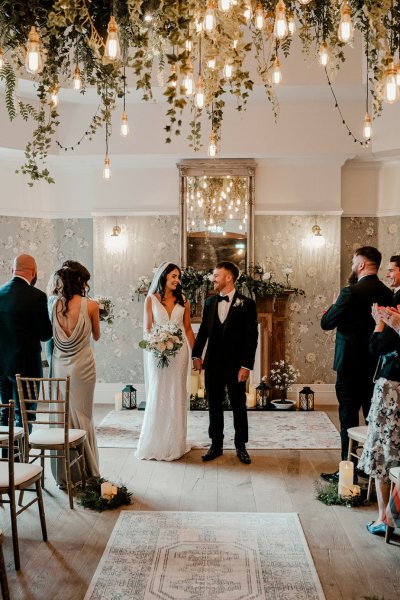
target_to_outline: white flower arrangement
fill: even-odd
[[[141,294],[147,294],[148,291],[151,283],[151,281],[147,276],[143,275],[139,276],[137,285],[134,289],[134,295],[132,298],[133,301],[135,295],[137,296],[137,300],[139,300]],[[153,271],[154,273],[154,268]]]
[[[155,324],[145,338],[139,342],[139,347],[147,351],[152,353],[155,357],[159,359],[157,367],[162,368],[169,365],[169,358],[175,356],[178,351],[183,345],[183,336],[182,331],[176,324],[169,322],[168,324],[162,325]]]
[[[301,373],[292,365],[283,360],[272,363],[273,367],[270,372],[270,380],[274,387],[280,390],[287,391],[297,380]]]
[[[100,321],[105,322],[109,325],[112,325],[114,317],[114,305],[110,297],[100,296],[95,298],[95,300],[99,306],[99,311]]]

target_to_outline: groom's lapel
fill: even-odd
[[[237,297],[237,292],[235,291],[232,301],[230,305],[228,313],[223,325],[223,332],[225,332],[227,325],[232,315],[234,305],[236,301]]]
[[[209,318],[208,325],[208,330],[210,334],[212,330],[214,325],[215,313],[217,309],[218,304],[217,299],[217,295],[215,295],[210,304]]]

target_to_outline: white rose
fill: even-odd
[[[271,279],[272,275],[270,272],[265,272],[262,277],[263,282],[264,281],[267,281]]]
[[[172,341],[168,341],[166,344],[166,348],[169,350],[172,350],[174,346],[173,342]]]

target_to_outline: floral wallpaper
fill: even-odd
[[[352,258],[355,250],[363,246],[370,246],[379,247],[381,240],[378,231],[380,218],[374,217],[342,217],[341,222],[341,287],[345,286],[351,271]]]
[[[72,259],[82,262],[92,273],[93,265],[93,248],[92,219],[41,219],[0,216],[0,285],[10,278],[14,258],[19,254],[26,253],[34,256],[38,266],[38,278],[37,287],[45,291],[51,272],[62,265],[63,260]]]
[[[380,277],[384,280],[387,265],[391,255],[400,255],[400,216],[390,216],[388,217],[380,217],[378,220],[378,235],[379,243],[378,247],[382,253],[382,264],[380,273]]]
[[[102,336],[96,347],[96,363],[98,380],[106,382],[143,383],[143,351],[137,346],[142,337],[144,297],[138,298],[134,291],[140,276],[144,275],[149,276],[155,266],[166,260],[179,264],[179,218],[175,216],[139,216],[118,218],[118,225],[122,230],[117,239],[112,240],[111,232],[116,223],[114,219],[102,217],[93,219],[94,239],[94,278],[96,295],[111,296],[115,306],[115,318],[112,326],[102,323]]]
[[[267,271],[273,271],[275,281],[285,281],[282,270],[289,266],[293,271],[289,282],[294,286],[305,290],[306,296],[291,296],[288,307],[288,321],[286,331],[286,342],[287,358],[300,372],[300,382],[315,383],[331,383],[336,379],[332,370],[334,341],[334,332],[323,332],[320,327],[320,319],[325,309],[331,304],[333,296],[339,292],[340,253],[339,255],[340,217],[322,217],[317,219],[325,240],[325,245],[319,249],[312,245],[311,229],[316,220],[307,216],[259,216],[255,218],[255,261],[263,264]]]

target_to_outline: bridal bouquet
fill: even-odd
[[[152,353],[155,357],[159,359],[157,367],[162,368],[169,365],[169,357],[175,356],[178,351],[183,345],[183,337],[182,330],[175,324],[170,322],[164,325],[153,324],[151,332],[147,334],[145,338],[139,342],[139,347]]]
[[[100,321],[106,322],[108,325],[112,325],[114,317],[114,305],[110,297],[100,296],[95,298],[95,299],[99,305],[99,315]]]

